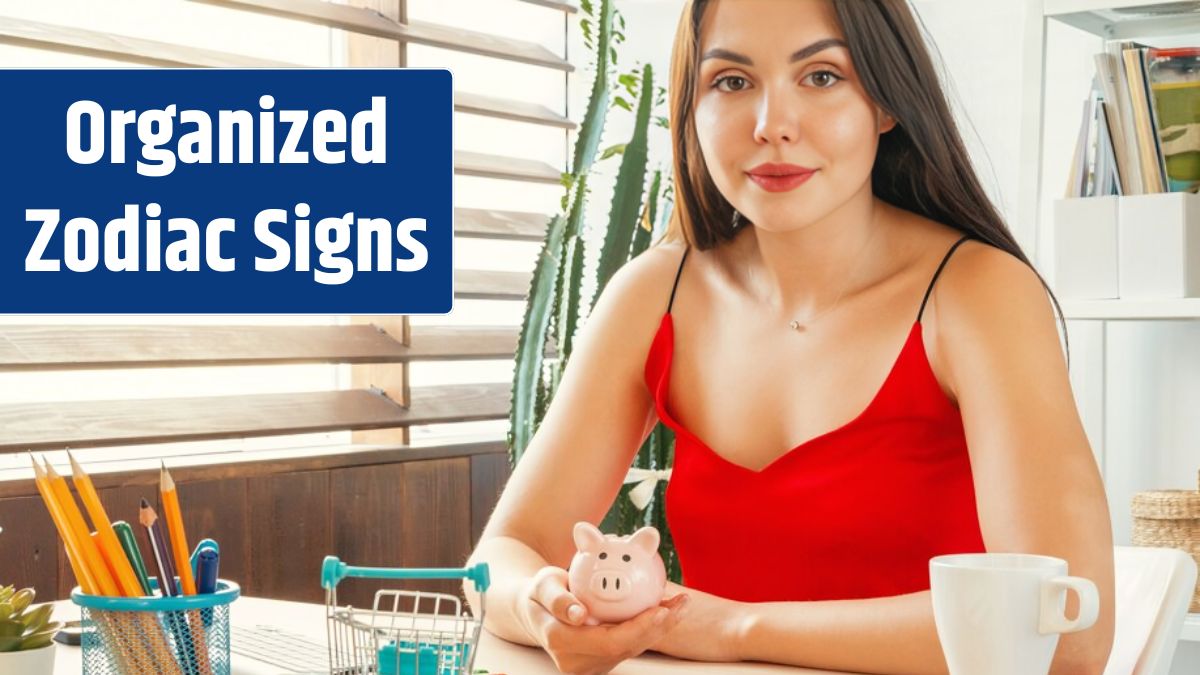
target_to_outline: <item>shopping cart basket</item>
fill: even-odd
[[[326,556],[322,566],[321,583],[326,592],[327,632],[331,673],[335,675],[470,675],[484,616],[484,599],[490,580],[486,563],[462,569],[414,569],[355,567],[347,565],[334,556]],[[339,605],[336,586],[346,577],[397,580],[440,579],[471,579],[480,598],[477,614],[465,611],[459,598],[452,594],[394,589],[376,591],[370,610]]]

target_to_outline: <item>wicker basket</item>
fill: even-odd
[[[1136,546],[1166,547],[1179,549],[1189,554],[1200,566],[1200,491],[1178,490],[1162,490],[1137,493],[1132,501],[1133,529],[1132,543]],[[1200,580],[1191,599],[1189,612],[1200,612]]]

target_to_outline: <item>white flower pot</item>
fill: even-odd
[[[25,675],[53,675],[56,650],[56,645],[53,641],[50,645],[38,649],[22,651],[0,653],[0,673],[9,673]]]

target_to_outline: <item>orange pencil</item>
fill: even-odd
[[[163,462],[160,475],[160,496],[176,569],[183,595],[197,595],[196,587],[190,563],[189,550],[176,488],[173,480]],[[193,640],[200,673],[207,675],[212,672],[208,657],[208,650],[205,632],[199,611],[192,610],[188,612],[191,619]]]
[[[197,591],[190,563],[190,555],[182,518],[176,487],[164,463],[160,473],[160,493],[165,523],[168,533],[177,574],[179,578],[183,595],[195,595]]]
[[[69,521],[66,511],[60,503],[45,472],[30,453],[37,487],[49,511],[67,551],[67,559],[84,594],[95,595],[99,586],[82,552],[82,546],[78,539],[78,534]],[[113,632],[105,613],[97,613],[92,616],[105,640],[111,640],[120,634]],[[122,672],[131,671],[125,644],[120,644],[114,653]],[[67,498],[71,499],[68,491]]]
[[[70,527],[49,486],[43,470],[37,463],[31,454],[30,456],[35,476],[35,482],[38,490],[65,545],[68,561],[77,580],[83,592],[90,595],[95,593],[96,582],[88,569],[75,541],[74,534]]]
[[[141,596],[142,590],[137,578],[112,527],[111,523],[90,478],[69,452],[68,456],[72,466],[74,484],[87,510],[95,530],[95,537],[102,553],[110,565],[112,573],[123,594],[130,597]]]
[[[55,471],[48,461],[43,457],[46,467],[47,481],[73,532],[86,565],[96,581],[98,594],[106,596],[122,596],[121,592],[104,562],[99,549],[91,538],[89,530],[64,478]]]

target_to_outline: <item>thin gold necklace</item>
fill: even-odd
[[[879,227],[875,226],[857,255],[857,262],[852,272],[832,305],[826,309],[809,318],[803,323],[796,319],[790,320],[789,327],[795,331],[803,333],[818,320],[838,307],[844,295],[863,263],[863,254],[873,239]],[[750,267],[747,260],[746,266],[748,279],[750,276]]]

